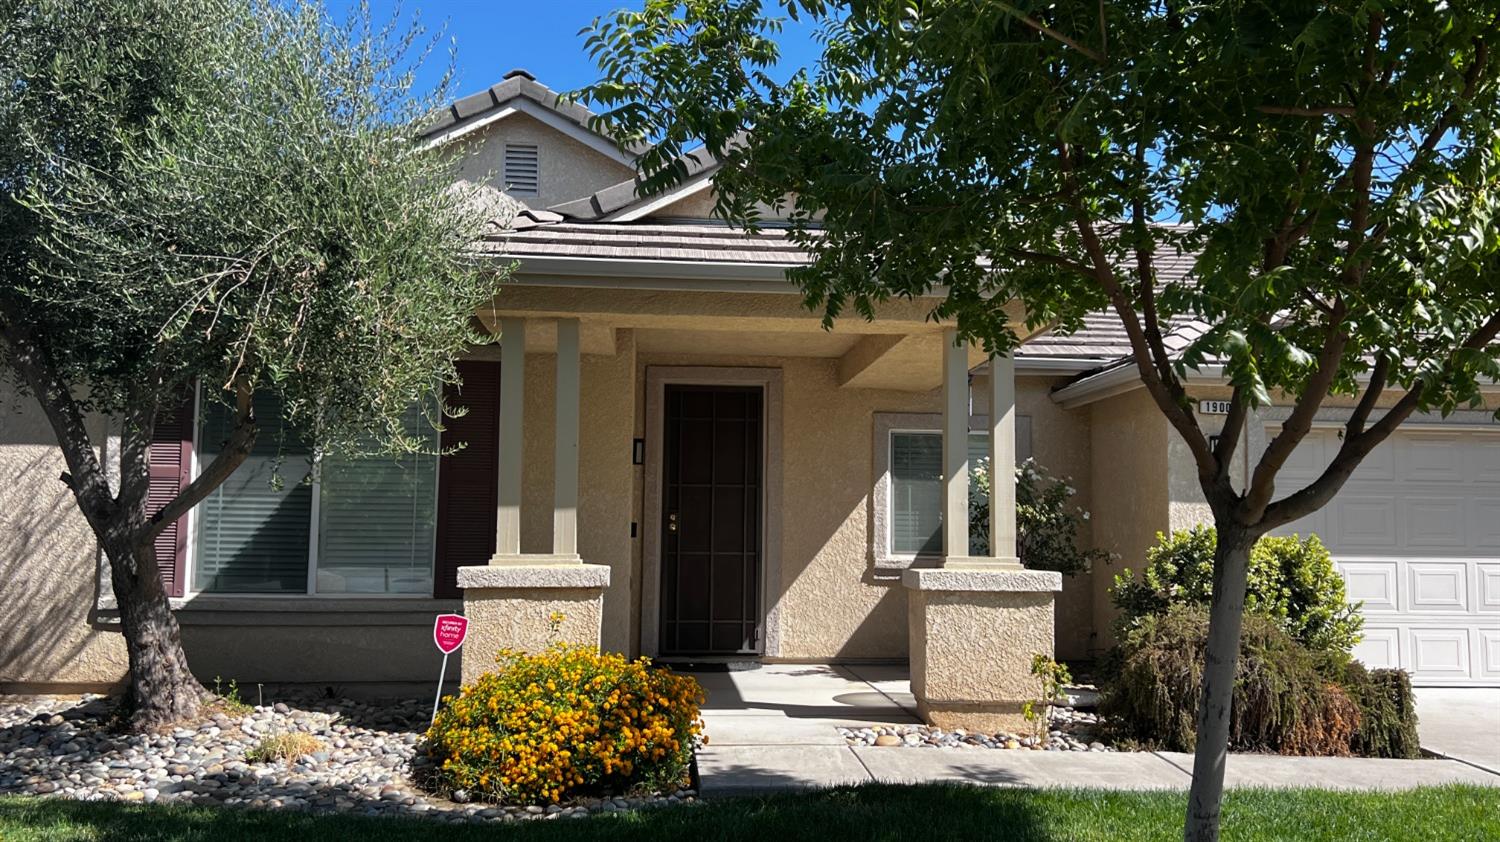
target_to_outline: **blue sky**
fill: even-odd
[[[460,94],[475,92],[499,81],[504,73],[519,66],[532,72],[540,81],[559,92],[575,89],[596,80],[597,70],[583,50],[583,39],[577,32],[596,18],[623,7],[639,8],[642,0],[446,0],[433,0],[423,3],[370,0],[374,20],[384,22],[398,7],[405,18],[415,17],[431,32],[441,31],[456,50],[458,78],[455,86]],[[805,22],[789,26],[782,36],[782,67],[786,76],[797,67],[811,64],[817,55],[811,27]],[[429,90],[446,67],[447,53],[433,56],[418,89]],[[325,0],[334,17],[342,17],[353,4],[350,0]],[[767,7],[776,7],[775,0],[767,0]]]

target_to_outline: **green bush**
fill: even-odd
[[[1347,603],[1344,584],[1328,552],[1314,534],[1303,540],[1296,536],[1261,538],[1251,549],[1245,610],[1274,620],[1295,639],[1314,651],[1348,653],[1360,638],[1362,619],[1356,606]],[[1144,617],[1161,614],[1175,604],[1208,605],[1211,601],[1216,533],[1212,527],[1199,527],[1158,536],[1158,545],[1148,550],[1145,569],[1138,578],[1128,569],[1115,577],[1110,595],[1119,611],[1122,633]]]
[[[1080,522],[1089,520],[1089,511],[1070,502],[1076,491],[1065,478],[1057,479],[1032,459],[1026,459],[1015,471],[1017,555],[1026,568],[1056,571],[1068,576],[1088,571],[1094,562],[1109,560],[1110,554],[1101,550],[1080,547],[1077,534]],[[984,556],[989,554],[989,509],[990,475],[988,459],[980,458],[971,470],[969,487],[970,555]]]
[[[1239,663],[1231,709],[1230,749],[1316,755],[1348,755],[1360,722],[1360,708],[1343,689],[1327,680],[1320,670],[1319,659],[1290,636],[1277,622],[1265,616],[1246,614],[1242,633]],[[1196,741],[1195,723],[1208,630],[1208,612],[1201,606],[1179,603],[1158,614],[1146,614],[1125,632],[1117,651],[1114,673],[1103,689],[1101,711],[1123,735],[1161,750],[1192,751]]]
[[[1409,676],[1404,670],[1380,669],[1369,671],[1359,661],[1351,661],[1342,668],[1341,680],[1360,710],[1360,722],[1352,742],[1352,751],[1361,756],[1413,759],[1420,756],[1415,703]]]

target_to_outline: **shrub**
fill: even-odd
[[[1415,703],[1409,676],[1404,670],[1380,669],[1369,671],[1360,662],[1352,661],[1342,667],[1341,683],[1347,688],[1360,710],[1360,722],[1352,741],[1352,751],[1362,756],[1412,759],[1420,756]]]
[[[1276,622],[1264,616],[1248,615],[1244,618],[1238,670],[1231,708],[1230,747],[1235,750],[1272,751],[1290,754],[1348,755],[1360,721],[1360,708],[1343,690],[1329,681],[1319,669],[1319,658],[1297,642]],[[1195,720],[1208,632],[1208,613],[1201,605],[1173,605],[1162,613],[1145,615],[1124,634],[1117,651],[1114,675],[1104,686],[1100,711],[1129,737],[1166,750],[1193,751],[1196,739]]]
[[[1343,583],[1328,552],[1315,535],[1307,538],[1266,536],[1256,542],[1250,554],[1246,611],[1271,618],[1297,640],[1313,650],[1348,653],[1359,640],[1362,621],[1357,606],[1348,604]],[[1216,532],[1212,527],[1199,527],[1165,536],[1158,534],[1158,545],[1148,550],[1145,568],[1137,578],[1128,569],[1115,577],[1110,597],[1120,611],[1122,631],[1145,616],[1159,614],[1175,604],[1209,605],[1211,599]]]
[[[1078,523],[1089,519],[1088,511],[1069,503],[1076,491],[1067,481],[1055,478],[1032,459],[1028,459],[1016,468],[1017,555],[1026,568],[1051,570],[1070,575],[1087,571],[1094,562],[1110,559],[1109,553],[1101,550],[1080,548],[1077,537]],[[988,459],[980,459],[971,471],[969,487],[970,553],[978,557],[989,553],[989,500],[990,484]]]
[[[467,790],[483,798],[520,803],[555,802],[585,794],[673,790],[684,782],[695,739],[701,728],[698,711],[705,695],[695,679],[652,666],[647,658],[631,660],[590,647],[557,644],[536,655],[504,651],[497,656],[498,670],[481,676],[449,701],[427,733],[429,751],[437,765],[440,787]]]
[[[279,760],[294,760],[324,750],[327,746],[320,740],[311,734],[303,732],[290,732],[264,737],[244,755],[248,763],[264,763]]]

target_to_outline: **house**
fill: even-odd
[[[495,642],[597,639],[605,648],[667,659],[759,659],[788,662],[909,660],[935,711],[949,698],[957,722],[978,690],[942,682],[1005,684],[1036,650],[1087,659],[1109,643],[1111,577],[1140,563],[1158,532],[1209,520],[1189,454],[1142,389],[1113,316],[1098,314],[1073,336],[1035,335],[1009,360],[954,345],[951,330],[927,318],[935,299],[889,302],[873,321],[842,319],[826,331],[783,274],[805,257],[774,225],[754,237],[711,220],[713,163],[705,160],[677,190],[646,200],[635,196],[633,155],[588,127],[588,113],[517,70],[491,89],[455,102],[426,140],[463,145],[462,177],[502,190],[518,205],[514,221],[483,244],[497,261],[517,262],[515,277],[477,318],[501,339],[458,362],[464,385],[447,398],[469,412],[431,435],[446,455],[392,460],[327,459],[310,479],[295,436],[267,435],[230,481],[160,539],[158,548],[191,663],[202,677],[378,694],[431,686],[439,666],[429,638],[434,613],[465,610],[482,630],[461,655],[471,676]],[[1331,547],[1367,619],[1359,656],[1373,666],[1405,666],[1422,683],[1500,686],[1500,430],[1485,411],[1413,420],[1372,455],[1330,507],[1285,531],[1319,533]],[[107,578],[88,528],[59,481],[62,460],[34,400],[3,390],[0,401],[0,692],[97,689],[120,681],[126,664]],[[1012,501],[998,491],[994,558],[941,555],[966,535],[963,467],[972,452],[1002,465],[1031,457],[1078,488],[1077,501],[1091,512],[1082,537],[1118,560],[1064,581],[1015,569]],[[190,403],[161,425],[152,467],[165,495],[216,449],[217,413]],[[1333,400],[1283,474],[1287,485],[1309,477],[1330,457],[1347,404]],[[1211,428],[1229,388],[1210,370],[1190,380],[1204,425]],[[1259,453],[1286,410],[1273,406],[1252,418],[1241,460]],[[93,418],[94,432],[113,447],[107,419]],[[267,482],[279,464],[287,483]],[[992,659],[1011,673],[986,673]]]

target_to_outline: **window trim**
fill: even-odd
[[[940,413],[902,413],[876,412],[873,416],[872,452],[873,490],[870,498],[869,537],[869,558],[876,571],[896,571],[941,562],[946,553],[899,553],[894,551],[893,478],[891,473],[894,439],[896,434],[921,434],[942,435],[942,417]],[[984,416],[970,416],[968,436],[988,434]],[[1028,444],[1024,451],[1030,453],[1030,416],[1017,414],[1017,433],[1025,432]],[[1018,456],[1022,449],[1018,444]]]
[[[310,473],[312,493],[308,516],[310,520],[307,553],[307,583],[304,592],[209,592],[200,590],[197,580],[196,562],[202,503],[193,507],[187,515],[188,545],[184,561],[185,567],[183,601],[201,600],[343,600],[360,599],[383,600],[434,600],[436,581],[437,529],[433,528],[429,589],[424,593],[321,593],[316,590],[319,555],[321,479],[321,454],[315,449]],[[203,418],[201,381],[195,387],[191,478],[196,481],[201,469],[199,441]],[[433,494],[435,528],[439,500],[438,483],[443,463],[439,457],[434,471]]]

